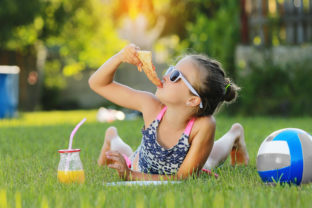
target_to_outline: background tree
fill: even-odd
[[[21,74],[22,80],[28,80],[30,75],[39,80],[31,84],[25,81],[20,88],[27,89],[21,91],[22,102],[31,102],[30,106],[35,106],[39,104],[39,96],[31,98],[30,94],[45,94],[44,105],[57,100],[57,91],[66,87],[66,77],[74,77],[78,79],[82,77],[82,71],[86,69],[95,69],[127,43],[119,37],[118,31],[122,26],[125,17],[135,19],[139,14],[143,14],[147,20],[147,31],[153,29],[161,21],[163,25],[161,34],[157,34],[160,38],[156,41],[155,48],[162,48],[167,52],[164,56],[166,62],[186,51],[190,48],[197,52],[206,54],[221,61],[228,72],[234,74],[234,48],[238,38],[238,4],[229,0],[224,1],[218,0],[207,1],[201,0],[189,0],[185,1],[171,0],[155,0],[151,1],[137,0],[128,1],[124,0],[113,1],[109,0],[104,1],[96,0],[30,0],[26,2],[15,0],[2,0],[0,4],[1,30],[0,37],[1,51],[14,51],[16,61],[8,62],[13,58],[6,58],[5,52],[1,57],[0,64],[18,64],[22,70]],[[162,39],[169,37],[170,44]],[[160,20],[165,18],[165,23]],[[26,107],[25,109],[34,109]]]

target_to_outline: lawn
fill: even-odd
[[[228,161],[222,166],[215,170],[220,176],[218,180],[202,174],[198,179],[189,179],[179,184],[174,184],[155,186],[106,186],[105,182],[120,181],[114,170],[97,167],[96,160],[103,142],[105,130],[108,126],[113,125],[117,127],[122,138],[134,149],[139,145],[141,138],[140,130],[143,124],[141,119],[129,121],[118,121],[111,123],[97,123],[96,118],[96,111],[71,111],[61,112],[48,112],[24,113],[17,119],[0,120],[0,207],[120,207],[267,207],[311,207],[312,184],[297,186],[281,185],[269,186],[262,183],[257,173],[256,166],[256,157],[258,149],[263,139],[275,130],[288,127],[297,127],[312,133],[312,118],[228,117],[216,115],[217,123],[216,139],[223,135],[231,126],[235,122],[239,122],[244,126],[247,145],[250,156],[250,165],[246,167],[231,167]],[[80,155],[86,175],[86,182],[82,185],[77,184],[65,185],[57,182],[57,168],[60,157],[57,150],[67,148],[69,135],[76,124],[85,116],[88,120],[78,131],[74,139],[73,147],[82,149]]]

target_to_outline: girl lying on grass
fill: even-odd
[[[213,114],[217,108],[225,102],[233,101],[236,97],[238,88],[230,79],[225,77],[225,73],[218,62],[202,55],[186,55],[174,66],[169,67],[162,80],[163,87],[158,87],[155,94],[137,90],[113,81],[114,75],[119,65],[124,62],[142,67],[142,64],[138,58],[138,47],[132,43],[106,61],[89,79],[90,88],[108,100],[123,107],[139,111],[143,114],[144,126],[142,130],[142,139],[141,143],[135,152],[119,137],[116,127],[109,127],[106,131],[104,142],[98,161],[99,166],[105,165],[117,170],[120,177],[126,180],[155,180],[184,179],[194,174],[198,174],[203,168],[211,169],[216,167],[226,160],[229,154],[231,155],[231,164],[248,164],[249,158],[245,144],[243,127],[237,123],[232,125],[231,129],[220,139],[214,142],[216,123]]]

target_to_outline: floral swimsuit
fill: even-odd
[[[188,141],[191,130],[195,120],[195,118],[193,118],[189,121],[185,130],[179,140],[177,144],[171,148],[167,149],[160,145],[157,141],[157,129],[160,123],[163,116],[167,109],[165,106],[158,115],[156,119],[152,122],[150,126],[146,129],[143,127],[142,131],[143,137],[140,145],[130,158],[132,164],[135,157],[139,154],[138,164],[138,168],[140,172],[152,174],[171,175],[176,173],[184,160],[189,150],[190,146]]]

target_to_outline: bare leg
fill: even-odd
[[[228,155],[231,155],[231,165],[240,164],[248,165],[249,158],[244,138],[244,131],[243,127],[239,123],[235,123],[227,133],[214,143],[213,148],[204,166],[205,169],[212,169],[216,167],[222,163],[227,159]]]
[[[109,164],[109,159],[108,161],[104,153],[110,150],[117,151],[122,154],[124,154],[128,157],[130,157],[133,152],[130,146],[125,143],[118,135],[117,129],[114,127],[109,127],[106,131],[105,136],[104,143],[101,150],[100,155],[98,159],[98,165],[100,166]]]

